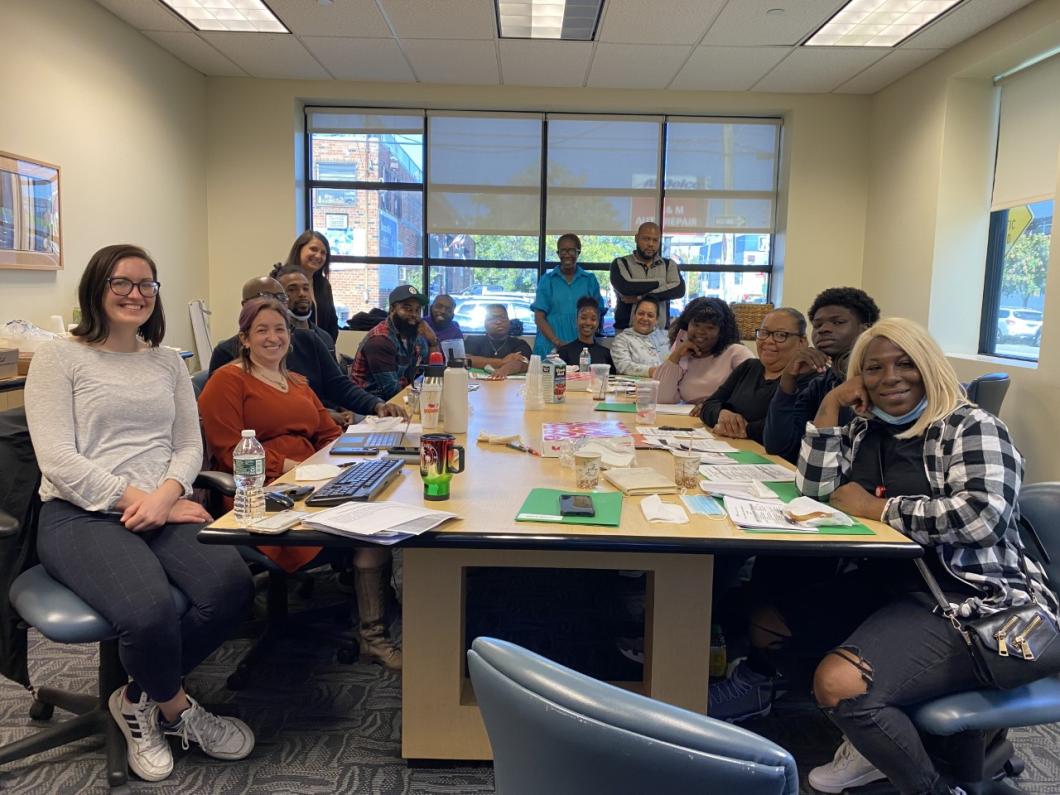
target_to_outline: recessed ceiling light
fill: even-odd
[[[597,28],[602,0],[496,0],[500,38],[531,38],[591,41]]]
[[[284,24],[279,20],[262,0],[160,0],[197,30],[206,31],[227,31],[250,32],[291,33]]]
[[[852,0],[804,43],[809,46],[849,46],[892,47],[913,35],[963,0]]]

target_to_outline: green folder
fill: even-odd
[[[633,403],[618,403],[600,402],[595,407],[596,411],[614,412],[631,413],[635,413],[636,409],[636,405]]]
[[[823,535],[875,535],[874,531],[855,519],[854,525],[849,527],[839,526],[823,526],[816,529],[816,533]],[[786,503],[794,499],[800,495],[794,483],[788,482],[767,482],[766,486],[776,493],[779,498]],[[745,532],[758,533],[773,533],[796,532],[779,529],[754,529],[742,528]]]
[[[759,454],[752,451],[738,451],[724,454],[732,459],[734,463],[741,464],[771,464],[775,462]]]
[[[619,492],[590,493],[541,488],[536,488],[531,490],[516,516],[516,521],[551,522],[565,524],[592,525],[617,527],[620,523],[623,495]],[[591,498],[595,509],[595,517],[560,516],[560,496],[566,494],[585,494]]]

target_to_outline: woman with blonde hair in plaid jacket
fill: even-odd
[[[948,598],[967,618],[1035,600],[1056,615],[1057,602],[1034,563],[1026,557],[1018,532],[1018,499],[1024,464],[1003,421],[969,402],[953,369],[927,331],[909,319],[884,319],[861,334],[852,350],[846,380],[827,394],[813,422],[807,425],[798,462],[797,484],[802,494],[830,500],[831,505],[852,515],[887,523],[924,547],[924,559]],[[829,649],[812,674],[815,699],[846,736],[832,763],[813,769],[809,784],[821,792],[839,792],[886,776],[902,794],[949,793],[903,707],[952,693],[981,688],[968,647],[946,619],[934,612],[925,584],[911,561],[861,560],[856,568],[755,613],[751,627],[774,638],[773,646],[801,647],[807,654]],[[855,419],[839,427],[839,412],[844,407],[855,410]],[[1028,662],[1028,682],[1050,673]]]

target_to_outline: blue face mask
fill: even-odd
[[[891,425],[903,425],[914,421],[921,416],[927,406],[927,400],[925,395],[915,407],[905,414],[898,416],[892,415],[875,406],[871,409],[873,415],[884,422]]]

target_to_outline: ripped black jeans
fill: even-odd
[[[774,580],[771,598],[792,636],[767,655],[770,663],[787,675],[793,685],[808,684],[819,661],[833,649],[848,650],[842,656],[850,661],[852,654],[864,662],[863,671],[867,692],[827,710],[829,717],[865,757],[881,770],[902,794],[931,793],[939,776],[914,726],[902,707],[952,693],[980,688],[967,647],[949,622],[931,611],[934,604],[910,561],[872,560],[860,561],[857,568],[835,576],[818,575],[795,588],[800,568]],[[952,602],[963,600],[969,593],[946,593]]]
[[[947,620],[931,612],[930,603],[912,594],[881,607],[861,623],[838,648],[863,660],[862,674],[867,690],[865,694],[841,701],[828,712],[831,719],[861,753],[888,777],[893,785],[903,794],[932,793],[938,774],[922,743],[914,724],[902,708],[948,694],[980,688],[967,647]]]

